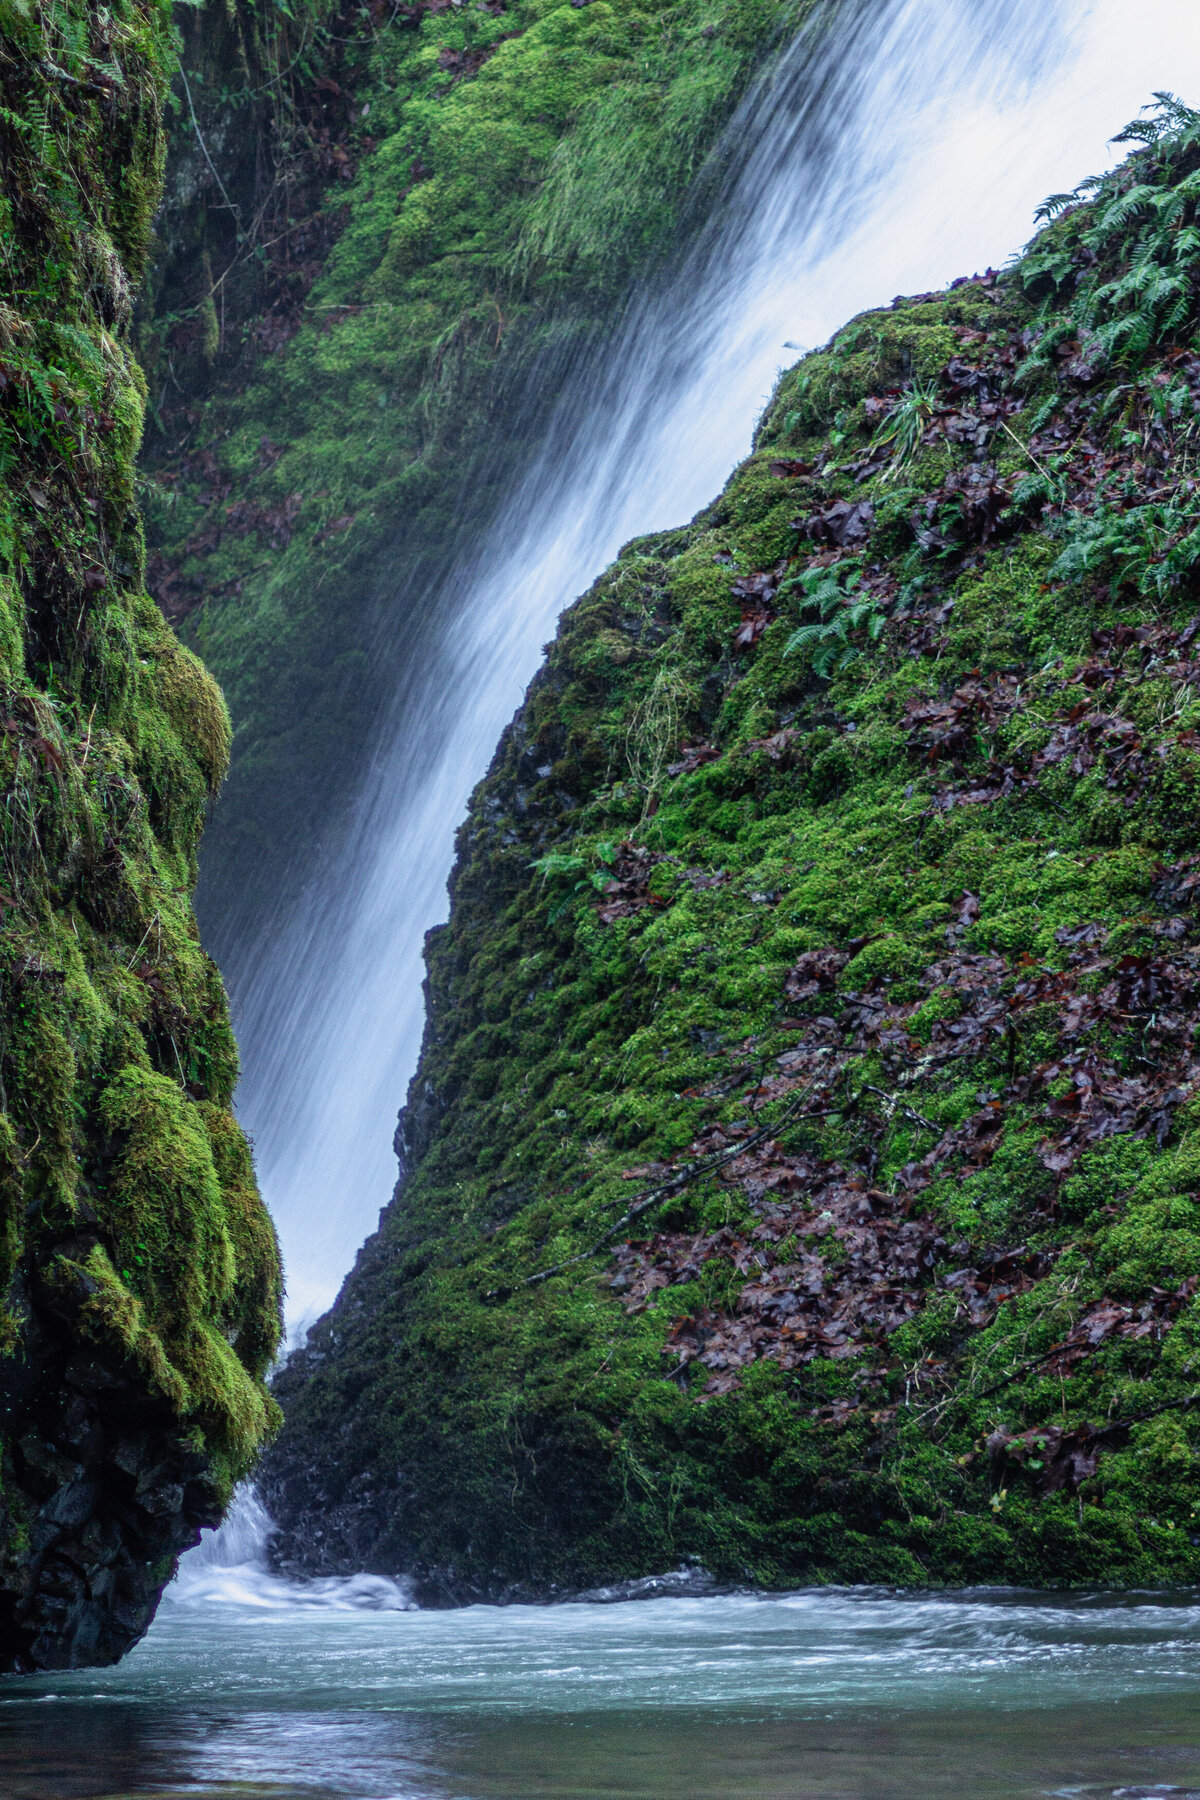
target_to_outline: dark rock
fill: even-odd
[[[0,1560],[0,1672],[81,1668],[116,1661],[142,1636],[154,1615],[164,1581],[179,1553],[197,1543],[201,1529],[218,1522],[223,1504],[211,1471],[186,1438],[167,1402],[131,1385],[128,1372],[92,1355],[78,1356],[73,1338],[79,1324],[58,1288],[54,1307],[42,1308],[42,1285],[34,1284],[35,1299],[23,1318],[24,1343],[20,1356],[0,1360],[0,1379],[8,1413],[0,1503],[8,1546]],[[23,1521],[26,1529],[17,1538],[8,1522]]]

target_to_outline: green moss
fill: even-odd
[[[1062,545],[1093,543],[1112,494],[1185,493],[1188,434],[1200,396],[1195,307],[1128,360],[1083,372],[1018,367],[1034,346],[1089,330],[1079,297],[1144,255],[1113,218],[1137,180],[1186,211],[1199,153],[1196,130],[1143,152],[1072,216],[1078,258],[1045,289],[1043,237],[1011,275],[863,317],[781,379],[749,460],[691,527],[634,545],[568,614],[461,832],[449,924],[429,940],[429,1031],[402,1125],[408,1176],[337,1305],[279,1383],[288,1423],[268,1470],[273,1502],[300,1557],[319,1511],[334,1560],[346,1495],[371,1495],[374,1566],[428,1572],[458,1593],[639,1575],[690,1555],[731,1580],[1073,1583],[1191,1582],[1200,1570],[1198,1142],[1191,1037],[1200,963],[1192,895],[1190,636],[1198,589],[1180,517],[1171,580],[1144,597],[1162,562],[1066,564]],[[844,556],[888,620],[878,638],[850,622],[827,674],[788,650],[809,590],[785,579],[757,647],[737,657],[735,574],[823,571],[838,552],[787,525],[851,496],[875,506],[869,540]],[[906,468],[857,477],[892,389],[915,376],[935,387],[924,440]],[[1059,1484],[1004,1443],[1024,1432],[1108,1428],[1091,1466]],[[925,1272],[862,1261],[873,1228],[837,1218],[848,1197],[931,1245]],[[982,447],[954,437],[964,361],[1008,411]],[[626,1217],[684,1165],[765,1125],[772,1142]],[[632,643],[618,626],[647,569],[677,628],[665,643]],[[814,1318],[834,1322],[903,1289],[906,1315],[813,1343]],[[1185,360],[1194,386],[1176,423],[1152,428],[1153,396]],[[769,474],[782,445],[814,469],[801,480]],[[788,1329],[754,1296],[775,1269]],[[1029,498],[1021,482],[1040,465],[1060,484]],[[680,746],[705,743],[717,758],[689,771]],[[815,1289],[786,1269],[801,1253],[816,1260]],[[989,523],[968,497],[1001,482]],[[676,695],[677,716],[658,743],[661,694]],[[1105,404],[1130,389],[1123,424]]]
[[[3,1354],[21,1353],[30,1318],[7,1298],[27,1291],[32,1272],[71,1301],[80,1332],[105,1346],[178,1414],[178,1425],[227,1483],[249,1465],[274,1415],[262,1380],[280,1328],[278,1255],[230,1106],[237,1057],[220,980],[198,943],[191,902],[199,828],[228,763],[229,719],[212,678],[175,638],[143,587],[144,546],[134,487],[147,390],[129,347],[131,291],[144,272],[163,171],[162,103],[177,51],[168,11],[156,0],[123,0],[106,8],[64,0],[38,9],[10,6],[0,56],[5,302],[0,308],[0,915],[0,1285],[6,1297]]]

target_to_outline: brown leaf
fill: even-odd
[[[821,513],[812,515],[803,521],[796,521],[794,526],[812,541],[845,548],[864,543],[869,536],[874,520],[874,505],[867,500],[854,502],[840,500]]]

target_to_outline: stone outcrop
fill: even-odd
[[[1200,1576],[1200,1068],[1194,1040],[1200,992],[1200,666],[1196,659],[1200,566],[1192,450],[1200,406],[1200,116],[1167,101],[1127,134],[1141,145],[1113,175],[1047,204],[1045,225],[1017,265],[863,315],[782,377],[747,462],[690,526],[638,540],[569,612],[461,828],[448,925],[430,935],[426,1042],[400,1127],[406,1176],[333,1307],[278,1379],[286,1424],[265,1471],[286,1567],[408,1574],[445,1599],[563,1592],[700,1563],[719,1580],[1156,1585]]]
[[[50,9],[8,0],[0,8],[0,228],[5,274],[0,333],[0,1670],[77,1667],[116,1660],[145,1630],[179,1552],[215,1521],[276,1417],[263,1381],[279,1336],[280,1273],[274,1233],[255,1188],[248,1147],[230,1109],[238,1062],[220,977],[200,945],[191,906],[199,830],[228,765],[229,717],[212,677],[176,640],[143,586],[144,546],[135,475],[146,387],[130,349],[132,298],[145,270],[163,165],[162,105],[177,53],[169,16],[155,0],[67,1]]]

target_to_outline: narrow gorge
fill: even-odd
[[[141,1641],[184,1553],[244,1495],[226,1538],[262,1605],[437,1609],[676,1589],[689,1595],[829,1586],[1183,1588],[1200,1577],[1200,948],[1197,419],[1200,414],[1200,120],[1184,87],[1200,48],[1116,140],[1106,171],[1033,207],[1045,169],[1067,185],[1153,83],[1096,123],[1139,36],[1113,0],[1016,0],[999,23],[984,0],[238,0],[0,0],[0,674],[6,767],[0,825],[0,1255],[0,1669],[38,1676],[114,1663]]]

